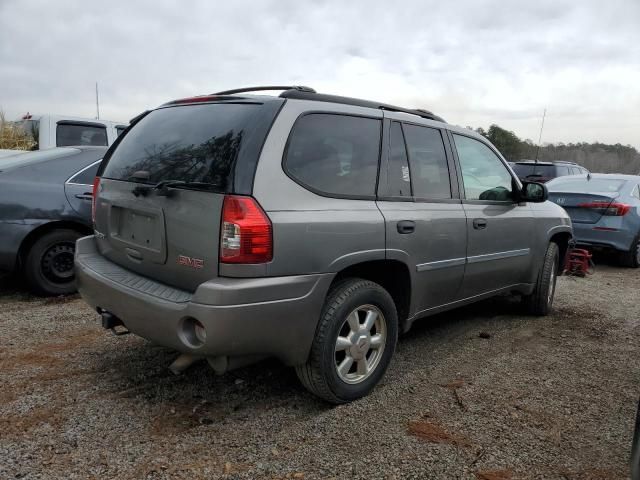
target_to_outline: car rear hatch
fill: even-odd
[[[250,194],[258,156],[267,133],[283,101],[279,100],[261,102],[237,97],[197,98],[174,102],[149,113],[118,139],[102,165],[96,190],[95,227],[98,247],[103,256],[127,269],[175,287],[192,291],[201,283],[218,275],[221,214],[226,194]]]
[[[575,192],[549,192],[549,200],[563,207],[567,212],[574,223],[584,223],[593,224],[598,222],[607,211],[619,194],[615,192],[573,193]]]

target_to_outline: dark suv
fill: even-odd
[[[544,183],[556,177],[572,175],[585,175],[589,173],[587,169],[575,163],[562,161],[546,162],[538,162],[527,160],[516,162],[509,162],[518,177],[524,181],[532,181]]]
[[[379,382],[391,360],[399,332],[406,332],[417,319],[502,293],[519,292],[532,313],[545,315],[552,305],[555,283],[573,230],[565,210],[547,200],[546,187],[537,183],[520,184],[496,149],[480,135],[448,124],[430,112],[317,93],[307,87],[288,87],[279,97],[250,95],[247,88],[170,102],[135,119],[106,154],[94,186],[95,235],[79,240],[75,256],[78,287],[84,299],[101,313],[104,327],[127,330],[184,353],[171,368],[177,372],[196,359],[206,359],[218,373],[271,355],[294,367],[303,384],[314,394],[335,403],[351,401],[368,393]]]

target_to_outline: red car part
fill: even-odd
[[[593,274],[595,266],[592,259],[592,255],[587,249],[569,248],[566,256],[564,273],[567,275],[582,277]]]

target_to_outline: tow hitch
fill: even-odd
[[[573,276],[582,277],[593,274],[595,270],[595,265],[592,259],[592,254],[586,249],[575,248],[573,245],[569,247],[565,260],[565,267],[564,274]]]
[[[111,331],[113,335],[119,336],[129,334],[130,332],[119,318],[107,311],[99,308],[99,311],[101,318],[102,327]],[[123,329],[117,329],[117,327],[123,327]]]

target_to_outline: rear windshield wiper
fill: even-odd
[[[132,192],[135,196],[146,196],[151,191],[157,191],[157,195],[162,196],[169,196],[170,188],[180,188],[206,190],[212,190],[216,187],[211,183],[190,181],[176,180],[164,180],[152,185],[139,185],[134,188]]]

